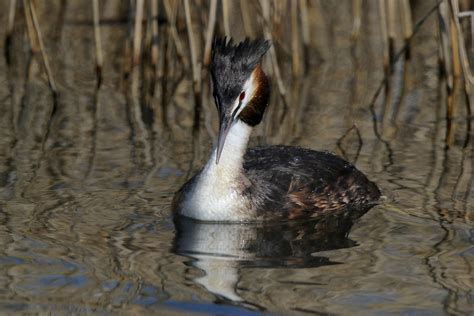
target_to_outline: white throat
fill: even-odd
[[[251,127],[239,120],[237,120],[231,127],[226,138],[220,159],[219,164],[216,164],[216,160],[217,148],[214,149],[204,169],[212,170],[219,173],[225,173],[230,176],[231,174],[240,173],[243,161],[243,157],[245,154],[252,129]]]
[[[243,159],[246,152],[248,143],[252,128],[238,119],[231,127],[226,138],[223,150],[218,164],[216,164],[216,149],[215,147],[207,163],[195,182],[194,186],[185,198],[184,204],[181,213],[186,216],[202,220],[214,220],[239,221],[248,219],[248,212],[245,199],[242,195]]]

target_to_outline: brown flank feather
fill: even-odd
[[[340,209],[344,209],[347,205],[363,205],[369,202],[367,199],[359,198],[359,190],[365,189],[356,184],[354,177],[340,177],[335,184],[326,186],[318,192],[311,191],[311,188],[302,183],[292,180],[287,193],[288,200],[286,206],[288,210],[288,218],[291,219],[306,217],[309,212],[310,217],[316,217],[320,215]]]

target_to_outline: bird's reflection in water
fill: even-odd
[[[236,290],[239,277],[240,269],[248,267],[281,268],[312,268],[326,265],[337,264],[322,256],[317,256],[318,252],[357,246],[356,242],[347,237],[355,219],[367,212],[367,210],[352,210],[316,219],[301,221],[292,221],[280,223],[248,224],[232,224],[199,222],[182,217],[175,218],[176,232],[173,248],[174,253],[190,258],[189,264],[204,271],[204,275],[193,280],[203,286],[210,292],[222,298],[238,303],[243,301]]]

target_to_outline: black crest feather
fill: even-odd
[[[214,87],[214,92],[223,104],[227,104],[235,99],[239,94],[243,85],[269,48],[271,44],[268,40],[261,39],[251,40],[247,39],[235,45],[232,39],[222,38],[216,38],[212,46],[211,63],[211,71]]]

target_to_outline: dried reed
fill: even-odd
[[[158,63],[158,53],[159,49],[158,42],[159,35],[158,14],[158,0],[152,0],[151,3],[151,25],[152,29],[151,52],[151,64],[154,70],[155,75],[156,71]]]
[[[302,36],[303,48],[304,64],[305,74],[307,74],[309,68],[309,64],[310,52],[309,53],[310,45],[310,29],[308,11],[308,5],[307,0],[304,0],[300,1],[300,12],[302,28]]]
[[[286,94],[286,90],[282,80],[280,69],[277,58],[275,47],[274,45],[271,45],[269,51],[271,61],[273,68],[273,70],[279,93],[284,103],[285,108],[287,107]],[[262,8],[262,13],[264,21],[264,28],[263,26],[265,38],[271,41],[273,39],[271,30],[270,29],[270,0],[259,0]]]
[[[11,37],[11,33],[12,35],[14,25],[16,8],[17,4],[17,0],[10,0],[10,2],[8,14],[7,26],[6,31],[7,37]]]
[[[194,107],[194,118],[193,133],[196,134],[199,129],[200,116],[201,106],[201,68],[200,64],[197,59],[197,50],[195,41],[193,33],[193,24],[192,26],[190,7],[189,0],[183,0],[184,4],[186,21],[187,30],[189,43],[190,55],[192,68],[193,80],[193,88],[195,104]]]
[[[17,2],[16,0],[10,0],[10,4],[9,7],[7,25],[6,30],[6,34],[4,46],[4,53],[6,60],[7,64],[10,64],[11,60],[10,49],[13,31],[15,19],[15,17]]]
[[[102,52],[102,44],[100,30],[100,21],[99,4],[99,0],[93,0],[93,9],[94,31],[94,35],[96,50],[96,68],[97,82],[97,86],[100,87],[102,80],[103,55]]]
[[[41,31],[37,17],[35,8],[34,4],[32,0],[25,0],[23,1],[25,9],[28,8],[27,12],[24,13],[27,15],[27,21],[31,14],[31,19],[32,25],[35,35],[35,37],[39,46],[39,50],[41,54],[44,67],[46,71],[47,76],[49,85],[54,97],[56,97],[58,92],[56,85],[49,63],[48,57],[46,53],[42,37]],[[32,47],[36,46],[35,45],[33,39],[32,41]]]
[[[213,38],[216,21],[217,5],[217,0],[211,0],[209,10],[208,21],[208,25],[206,33],[205,41],[204,58],[204,63],[203,61],[204,66],[208,66],[210,62],[211,46]]]
[[[294,76],[300,76],[302,71],[301,68],[300,40],[299,33],[300,35],[299,24],[298,12],[299,10],[298,1],[291,1],[291,36],[292,58],[292,72]]]
[[[413,26],[411,10],[410,4],[409,0],[402,0],[400,8],[401,10],[401,15],[403,30],[403,35],[405,44],[408,48],[406,52],[406,56],[408,60],[411,56],[409,46],[409,41],[412,35],[413,31]]]
[[[127,76],[133,72],[134,104],[143,103],[151,107],[155,104],[162,105],[163,125],[167,126],[168,107],[175,92],[183,91],[181,81],[185,73],[192,73],[192,85],[194,104],[194,131],[198,129],[202,103],[209,95],[202,90],[210,88],[202,78],[208,74],[201,67],[209,67],[212,41],[215,35],[238,37],[243,35],[254,38],[262,35],[273,43],[269,51],[268,58],[271,66],[269,72],[276,82],[277,89],[286,110],[290,96],[286,91],[287,75],[293,75],[293,80],[307,73],[311,56],[310,49],[313,40],[311,32],[315,32],[313,15],[320,14],[322,6],[320,2],[283,0],[261,0],[257,2],[242,0],[238,3],[228,0],[186,0],[180,1],[162,0],[130,0],[127,5],[132,13],[128,18],[130,31],[125,44],[124,72]],[[447,77],[448,99],[446,113],[449,120],[455,114],[453,90],[461,75],[465,77],[464,86],[466,95],[470,96],[474,82],[465,45],[465,37],[459,18],[470,18],[472,42],[474,46],[474,13],[460,11],[459,0],[439,0],[435,5],[439,7],[441,64]],[[410,41],[420,24],[413,24],[410,0],[381,0],[374,3],[378,8],[381,39],[383,46],[383,64],[385,75],[383,82],[386,94],[390,92],[390,84],[393,65],[403,52],[408,60],[410,56]],[[23,0],[26,26],[32,54],[40,53],[51,90],[56,94],[57,90],[45,48],[33,0]],[[95,47],[95,64],[98,86],[102,83],[104,59],[101,35],[100,0],[92,0],[92,7]],[[352,10],[353,22],[349,31],[353,42],[359,38],[366,19],[363,8],[366,4],[361,0],[352,0]],[[6,33],[6,43],[12,37],[17,0],[10,0]],[[232,26],[242,24],[243,31],[236,31]],[[449,126],[447,143],[450,143],[452,132]],[[204,4],[205,10],[192,10]],[[468,113],[472,113],[472,108],[469,104]],[[4,47],[6,55],[9,44]]]
[[[223,19],[224,31],[225,35],[229,37],[231,36],[230,23],[229,10],[230,12],[229,4],[229,0],[223,0],[221,1],[222,5],[222,13]]]
[[[133,60],[132,64],[134,68],[136,66],[140,63],[141,55],[141,45],[143,36],[142,31],[143,27],[143,23],[144,5],[145,5],[144,0],[136,0],[136,8],[134,28],[133,45]]]
[[[353,0],[352,3],[353,24],[351,35],[353,40],[355,40],[359,37],[360,33],[360,30],[362,22],[361,13],[362,1],[360,0]]]
[[[176,52],[181,62],[187,67],[188,65],[187,59],[185,58],[184,47],[182,43],[176,27],[176,21],[177,7],[180,3],[177,1],[173,1],[173,8],[169,0],[163,0],[163,3],[166,14],[169,21],[168,23],[170,28],[170,34],[173,40],[174,45],[176,49]]]
[[[254,29],[252,23],[252,21],[250,15],[251,10],[249,7],[248,0],[241,0],[240,3],[240,9],[242,17],[244,30],[247,37],[251,37],[251,38],[255,37]]]

